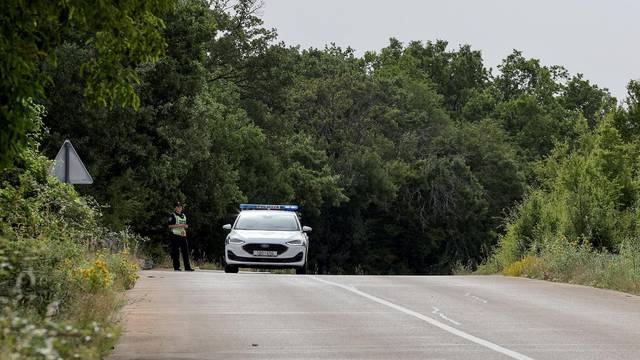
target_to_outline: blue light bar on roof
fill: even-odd
[[[243,210],[271,210],[294,211],[298,211],[299,208],[298,205],[279,205],[257,204],[240,204],[240,209]]]

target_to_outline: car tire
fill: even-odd
[[[238,273],[239,269],[237,266],[233,265],[225,265],[224,268],[224,272],[227,273]]]
[[[302,267],[296,268],[296,274],[301,275],[307,274],[307,264],[305,263]]]

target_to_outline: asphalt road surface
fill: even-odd
[[[260,273],[227,274],[210,271],[193,272],[145,271],[134,289],[128,293],[129,303],[124,310],[124,332],[110,359],[443,359],[640,359],[640,298],[622,293],[579,286],[496,276],[342,276],[284,275]]]

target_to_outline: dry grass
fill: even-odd
[[[622,250],[618,255],[602,251],[597,251],[585,246],[577,246],[572,243],[546,249],[537,255],[527,255],[523,258],[504,267],[501,272],[508,276],[518,276],[584,285],[621,291],[640,295],[640,254],[633,250]],[[485,270],[490,268],[485,266]]]
[[[522,259],[511,264],[503,269],[502,273],[507,276],[515,276],[538,277],[534,275],[541,272],[541,264],[539,259],[531,255],[527,255]]]

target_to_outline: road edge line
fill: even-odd
[[[353,287],[345,285],[322,279],[316,276],[311,276],[313,279],[326,284],[338,287],[366,298],[373,301],[391,308],[424,321],[432,325],[457,336],[492,350],[503,354],[517,360],[534,360],[534,359],[512,350],[508,349],[484,339],[475,336],[453,327],[427,316],[404,307],[361,291]]]

